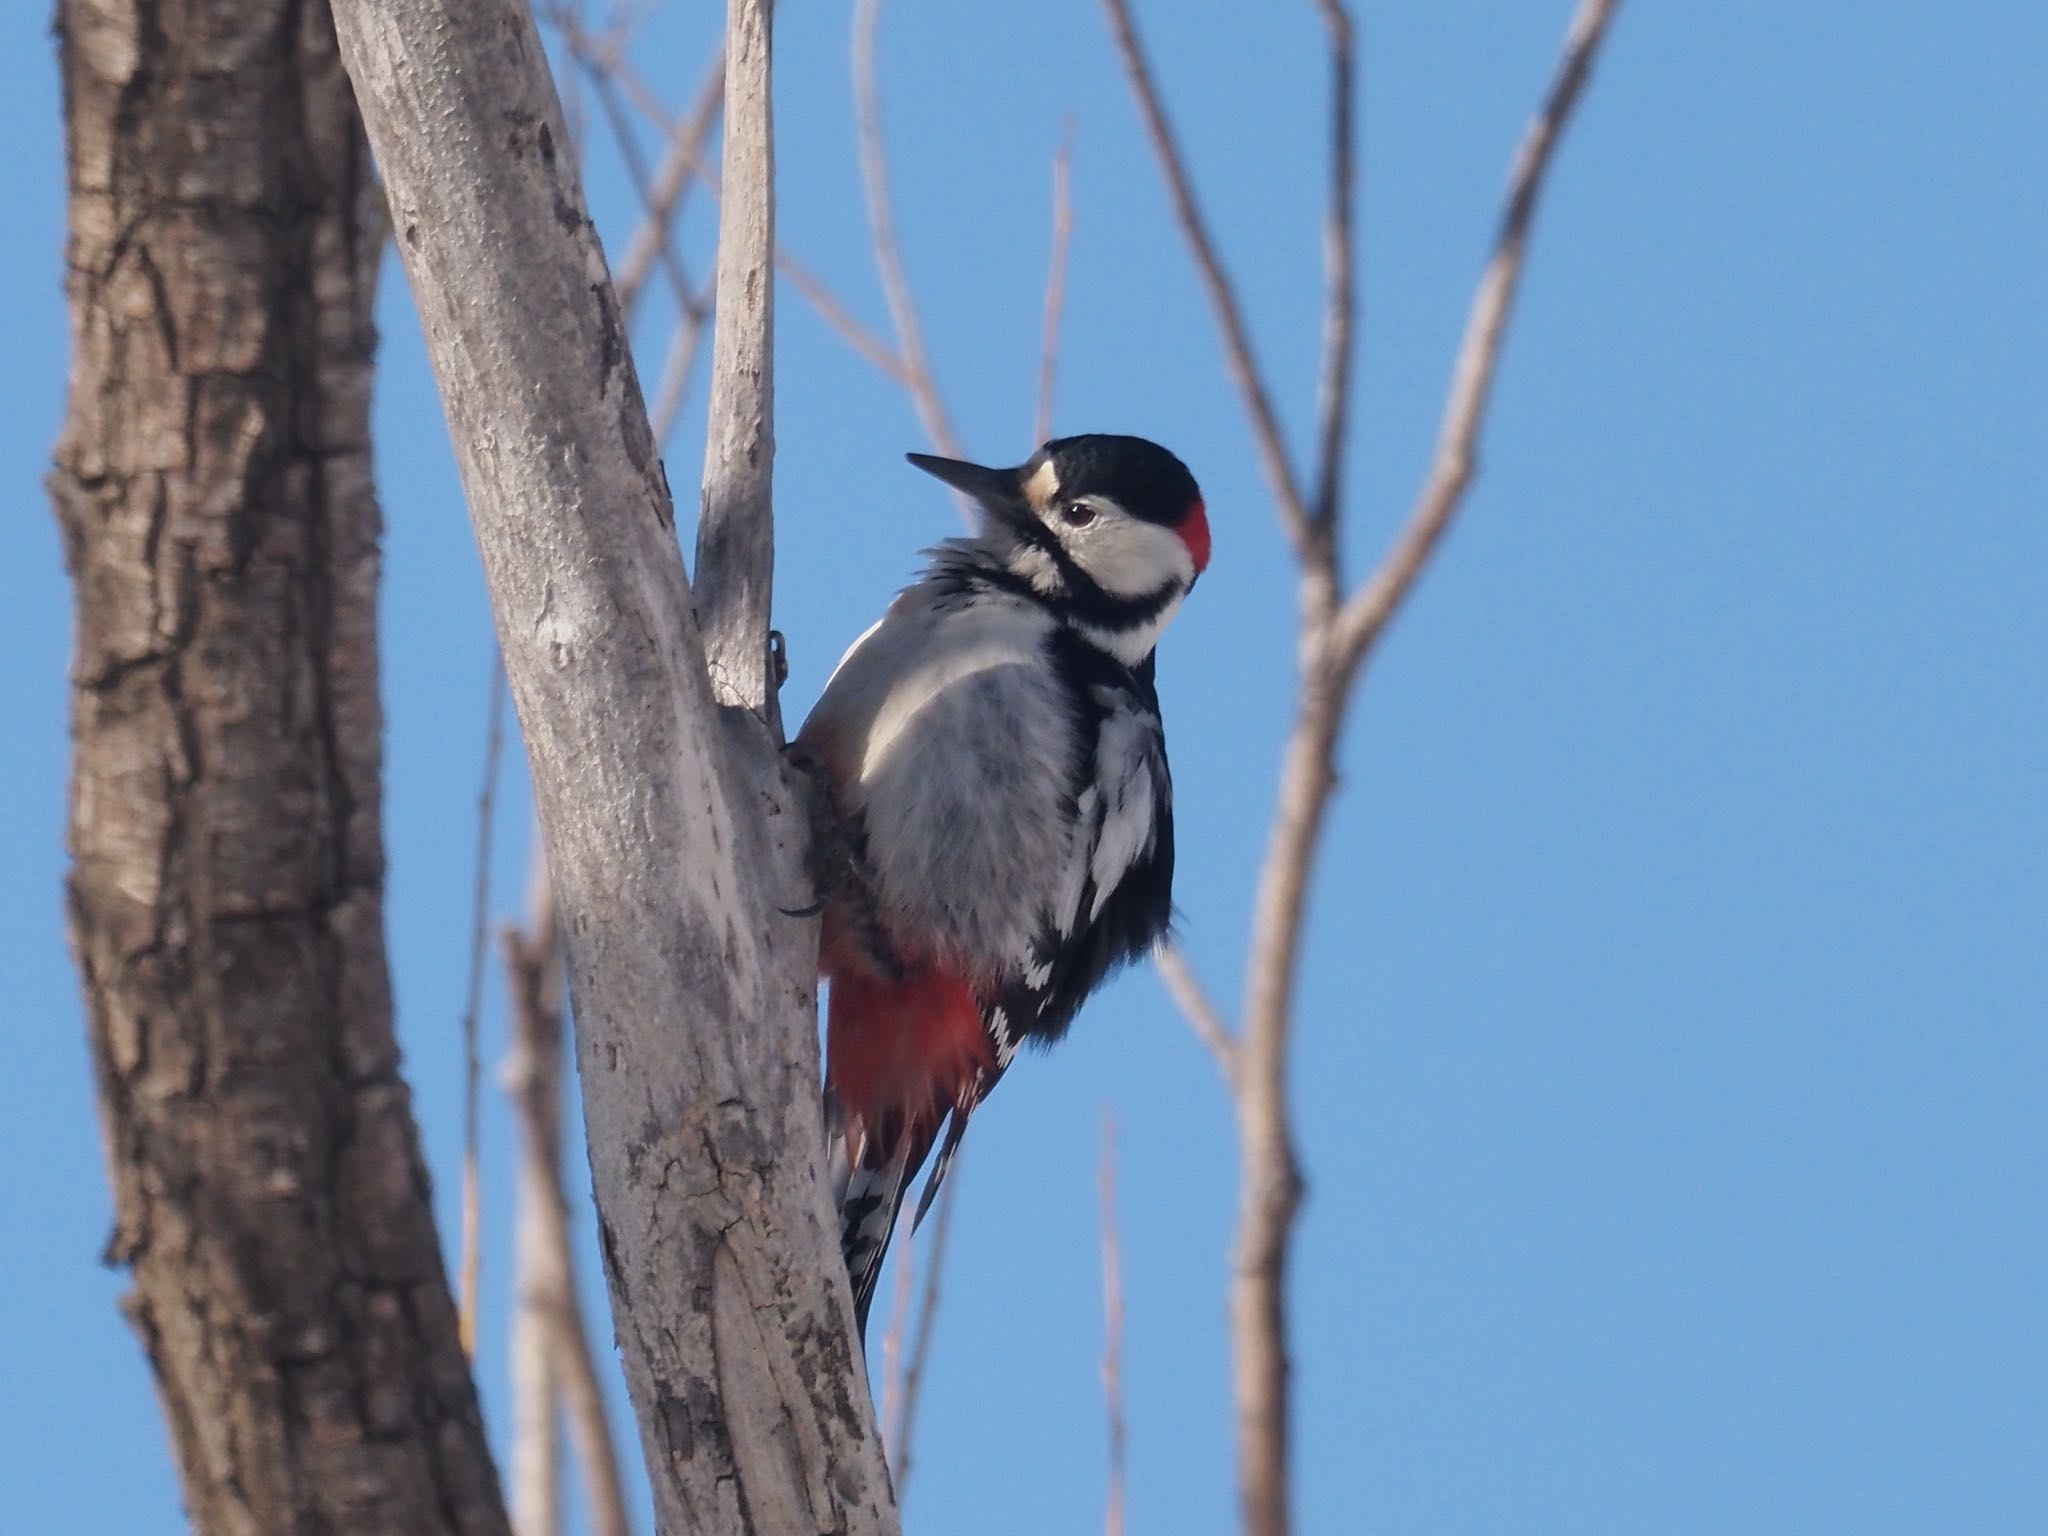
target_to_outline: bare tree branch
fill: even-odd
[[[1553,154],[1584,87],[1619,0],[1583,0],[1573,19],[1550,90],[1516,153],[1499,232],[1468,317],[1435,456],[1426,483],[1404,529],[1380,567],[1347,602],[1336,627],[1333,648],[1343,667],[1355,671],[1399,608],[1453,518],[1475,471],[1477,444],[1524,261],[1528,234]]]
[[[665,449],[688,393],[688,385],[715,302],[715,277],[699,293],[693,305],[678,316],[665,357],[652,414],[653,428],[658,449]]]
[[[769,16],[767,0],[732,0],[729,17],[719,236],[711,401],[697,546],[696,599],[714,694],[721,704],[754,710],[769,722],[779,743],[780,724],[768,637],[772,605],[773,284],[770,280],[774,247],[772,104],[768,88]]]
[[[1169,937],[1154,948],[1152,959],[1159,976],[1190,1027],[1215,1058],[1227,1085],[1235,1092],[1239,1074],[1239,1042],[1195,974],[1177,940]]]
[[[1303,619],[1301,696],[1284,755],[1277,808],[1258,889],[1250,946],[1244,1033],[1225,1060],[1235,1093],[1241,1145],[1241,1202],[1231,1304],[1243,1519],[1250,1536],[1284,1536],[1290,1528],[1288,1470],[1289,1422],[1285,1267],[1303,1187],[1294,1149],[1286,1076],[1306,897],[1336,776],[1335,751],[1361,666],[1439,542],[1470,480],[1480,427],[1541,183],[1618,0],[1584,0],[1572,23],[1556,79],[1516,159],[1501,231],[1474,301],[1434,464],[1411,518],[1382,566],[1339,609],[1337,551],[1355,305],[1353,259],[1354,68],[1351,20],[1340,0],[1316,0],[1329,30],[1333,73],[1331,185],[1326,224],[1327,289],[1315,502],[1307,512],[1287,475],[1277,424],[1254,371],[1238,304],[1194,203],[1187,176],[1123,0],[1104,2],[1197,267],[1211,295],[1256,436],[1265,450],[1282,522],[1299,553]],[[1185,975],[1164,959],[1160,971],[1200,1034],[1212,1043],[1229,1038]]]
[[[775,260],[778,273],[789,280],[820,316],[854,351],[899,385],[909,387],[912,378],[906,362],[880,337],[858,320],[830,290],[819,276],[788,251],[778,246]],[[695,169],[700,181],[714,198],[719,197],[718,179],[699,163]]]
[[[914,1296],[914,1246],[906,1229],[911,1223],[909,1211],[900,1212],[895,1234],[895,1284],[888,1325],[882,1340],[883,1383],[880,1410],[886,1444],[890,1448],[892,1464],[898,1461],[904,1426],[902,1415],[905,1359],[904,1348]]]
[[[1072,231],[1071,168],[1073,120],[1070,115],[1063,121],[1060,140],[1053,159],[1053,208],[1051,248],[1045,294],[1039,382],[1032,443],[1041,445],[1052,436],[1053,409],[1068,254]]]
[[[555,1373],[587,1501],[592,1536],[630,1536],[631,1528],[597,1356],[584,1317],[572,1266],[565,1270],[567,1280],[557,1300],[551,1336]],[[558,1201],[563,1213],[561,1241],[567,1258],[568,1236],[566,1209]]]
[[[1260,456],[1286,531],[1298,553],[1311,547],[1310,515],[1290,460],[1282,429],[1254,355],[1240,305],[1196,199],[1180,147],[1169,123],[1126,0],[1103,0],[1112,30],[1178,218],[1222,330],[1228,364],[1250,419]]]
[[[641,151],[614,78],[608,74],[593,72],[592,83],[628,175],[645,212],[646,226],[656,228],[660,237],[654,243],[655,257],[666,275],[674,301],[682,314],[689,315],[698,305],[697,293],[672,236],[673,206],[665,217],[656,212],[652,175]],[[620,303],[630,323],[643,288],[645,273],[636,273],[632,288],[620,283]]]
[[[1116,1201],[1116,1119],[1105,1107],[1099,1179],[1101,1214],[1104,1315],[1104,1344],[1101,1366],[1107,1419],[1108,1459],[1105,1536],[1123,1536],[1125,1526],[1127,1434],[1122,1387],[1122,1356],[1124,1315],[1119,1226]]]
[[[899,1509],[906,1498],[912,1466],[912,1450],[917,1410],[941,1299],[941,1277],[949,1243],[954,1203],[959,1186],[961,1162],[957,1160],[938,1196],[915,1332],[903,1381],[897,1432],[892,1441],[896,1493]]]
[[[624,58],[623,43],[631,28],[623,26],[604,39],[594,38],[583,25],[575,9],[558,3],[542,7],[541,14],[560,34],[569,55],[605,97],[605,106],[643,207],[643,221],[630,238],[615,279],[621,305],[630,320],[656,262],[671,260],[674,224],[691,179],[708,177],[701,167],[702,153],[724,104],[725,56],[723,44],[716,50],[692,102],[680,119],[672,118]],[[666,141],[661,164],[650,177],[618,105],[622,93]],[[678,291],[678,302],[688,309],[686,282]]]
[[[671,244],[673,226],[689,183],[702,167],[703,151],[724,103],[725,56],[722,47],[713,59],[691,105],[680,121],[670,126],[662,160],[644,193],[645,218],[628,242],[618,278],[622,304],[630,317],[647,275],[659,252]]]
[[[480,1089],[481,1061],[479,1038],[496,792],[503,734],[504,672],[499,658],[494,651],[488,697],[485,758],[478,801],[478,833],[473,880],[472,923],[466,1001],[461,1023],[464,1058],[463,1131],[459,1289],[459,1324],[464,1354],[475,1357],[481,1261]]]
[[[1326,288],[1324,355],[1320,390],[1315,499],[1310,513],[1326,560],[1329,583],[1315,594],[1319,601],[1333,601],[1338,574],[1336,548],[1354,354],[1353,336],[1356,305],[1354,196],[1355,80],[1352,19],[1342,0],[1317,0],[1328,31],[1332,63],[1331,180],[1325,227]]]
[[[714,578],[722,692],[749,707],[720,711],[617,301],[582,196],[527,0],[471,0],[456,13],[430,0],[337,0],[343,51],[383,177],[456,447],[528,752],[569,959],[600,1244],[661,1532],[817,1531],[888,1536],[899,1530],[854,1341],[850,1298],[823,1179],[815,1013],[816,927],[779,911],[801,884],[802,816],[784,779],[773,734],[752,711],[767,708],[765,632],[747,633],[742,616],[765,612],[765,575]],[[720,342],[722,448],[756,458],[713,487],[716,564],[772,551],[741,519],[766,509],[767,363],[723,336],[767,337],[767,28],[759,0],[733,0],[728,26],[730,140],[744,170],[728,179],[727,242],[759,253],[751,265],[721,251]],[[505,259],[504,230],[521,231],[518,260]]]
[[[562,977],[559,927],[545,857],[536,846],[526,930],[507,926],[502,936],[513,1025],[513,1048],[505,1073],[520,1132],[519,1275],[514,1341],[516,1423],[513,1462],[515,1524],[521,1536],[559,1529],[560,1503],[556,1425],[557,1395],[567,1409],[594,1536],[628,1536],[630,1526],[609,1416],[578,1292],[565,1186],[561,1176],[561,1113]]]
[[[881,122],[875,48],[882,0],[854,0],[852,63],[861,170],[872,234],[875,257],[896,332],[898,350],[907,374],[906,383],[926,432],[941,455],[960,457],[960,446],[936,386],[896,235]]]
[[[1286,1075],[1305,902],[1335,777],[1335,752],[1360,665],[1439,539],[1470,476],[1471,454],[1541,175],[1613,10],[1615,0],[1587,0],[1572,24],[1558,81],[1518,159],[1501,236],[1482,283],[1454,387],[1445,440],[1415,516],[1386,565],[1328,623],[1310,625],[1299,713],[1283,761],[1280,798],[1255,907],[1239,1099],[1243,1196],[1232,1303],[1242,1482],[1248,1528],[1258,1536],[1282,1536],[1288,1529],[1288,1354],[1285,1311],[1285,1265],[1302,1186],[1294,1151]]]
[[[703,163],[703,148],[723,102],[723,52],[719,54],[710,75],[683,120],[672,120],[623,60],[614,60],[558,13],[556,19],[571,52],[587,70],[608,69],[628,98],[668,140],[664,158],[643,198],[651,216],[634,234],[621,265],[620,290],[629,312],[665,240],[685,182],[694,179],[715,199],[720,192],[718,175]],[[859,354],[895,382],[907,386],[911,377],[901,357],[850,313],[815,273],[778,245],[775,265],[834,330]]]
[[[809,301],[820,316],[859,354],[894,382],[907,388],[911,385],[911,373],[903,359],[880,338],[858,321],[824,285],[819,277],[786,251],[777,250],[777,269]]]
[[[520,1154],[516,1172],[514,1292],[509,1354],[513,1416],[508,1476],[513,1527],[519,1536],[560,1536],[562,1510],[557,1371],[554,1363],[556,1310],[564,1283],[573,1283],[573,1266],[565,1240],[566,1222],[558,1220],[562,1032],[559,935],[545,857],[535,836],[526,930],[507,925],[501,936],[511,1023],[511,1046],[502,1075],[519,1130]]]

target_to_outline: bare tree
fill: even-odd
[[[59,10],[70,194],[69,296],[75,346],[68,413],[50,483],[77,592],[69,899],[118,1216],[108,1256],[134,1270],[126,1307],[155,1372],[193,1526],[206,1534],[360,1530],[493,1536],[507,1529],[449,1294],[394,1036],[382,928],[381,749],[376,656],[377,508],[372,494],[368,412],[380,207],[325,6],[254,0],[228,22],[201,8],[62,0]]]
[[[802,900],[805,817],[781,770],[767,610],[772,566],[770,317],[773,229],[766,5],[732,0],[728,23],[725,138],[711,428],[694,603],[614,291],[583,202],[544,54],[524,0],[479,0],[454,16],[428,0],[341,0],[336,15],[447,410],[529,758],[568,956],[585,1115],[613,1311],[662,1530],[892,1532],[898,1527],[853,1333],[850,1300],[823,1181],[815,1026],[815,926],[784,911]],[[522,260],[502,260],[502,231],[521,231]]]
[[[271,4],[217,35],[172,11],[63,0],[78,365],[54,490],[79,588],[73,910],[121,1212],[114,1251],[137,1268],[132,1309],[163,1386],[195,1521],[204,1530],[505,1528],[450,1303],[391,1035],[381,932],[374,617],[376,515],[367,468],[368,301],[382,223],[324,11]],[[426,0],[335,0],[455,437],[559,890],[508,953],[528,1070],[559,1029],[549,918],[565,932],[605,1269],[662,1530],[893,1532],[898,1526],[819,1177],[813,974],[802,792],[784,778],[771,644],[772,281],[778,265],[862,353],[910,390],[940,447],[951,439],[893,234],[874,61],[879,0],[857,6],[853,47],[864,178],[898,351],[865,332],[774,245],[766,0],[732,0],[724,65],[672,130],[660,168],[629,164],[650,220],[628,259],[633,292],[660,268],[681,311],[662,396],[672,415],[704,324],[716,312],[714,392],[694,595],[625,335],[631,298],[614,293],[582,201],[559,105],[524,0],[479,0],[455,16]],[[1376,573],[1347,592],[1340,547],[1352,342],[1352,31],[1341,0],[1320,0],[1333,70],[1326,324],[1313,466],[1298,475],[1124,1],[1104,0],[1300,564],[1303,678],[1257,910],[1242,1034],[1234,1033],[1174,951],[1160,968],[1232,1084],[1244,1158],[1233,1328],[1246,1529],[1289,1529],[1285,1268],[1301,1189],[1285,1088],[1300,937],[1347,707],[1372,650],[1461,503],[1540,185],[1616,2],[1584,0],[1553,88],[1516,162],[1500,234],[1475,302],[1435,465],[1403,533]],[[626,1529],[593,1353],[575,1314],[555,1102],[522,1076],[526,1341],[521,1513],[530,1536],[556,1526],[552,1401],[565,1395],[601,1531]],[[694,284],[666,231],[691,179],[723,194],[715,294]],[[624,33],[596,42],[556,15],[623,147],[626,108],[660,116],[620,59]],[[1118,1260],[1104,1151],[1113,1530],[1122,1526]],[[1061,146],[1038,416],[1048,421],[1070,212]],[[909,1421],[937,1294],[936,1255],[901,1400]],[[719,177],[700,158],[720,110],[728,117]],[[223,102],[263,104],[242,132],[222,131]]]

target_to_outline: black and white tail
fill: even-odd
[[[911,1126],[890,1145],[862,1133],[848,1134],[845,1110],[828,1089],[825,1103],[830,1183],[840,1219],[841,1245],[853,1292],[857,1320],[863,1341],[873,1296],[905,1196],[938,1137]],[[939,1156],[922,1192],[912,1221],[913,1231],[921,1224],[957,1153],[967,1123],[968,1109],[960,1106],[949,1115]]]

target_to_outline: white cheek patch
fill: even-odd
[[[1196,574],[1193,559],[1184,541],[1172,529],[1125,515],[1112,514],[1068,535],[1067,547],[1076,564],[1107,593],[1124,598],[1150,597],[1169,585],[1191,586]]]
[[[1025,483],[1024,492],[1032,507],[1042,513],[1052,504],[1059,494],[1059,483],[1056,468],[1049,457],[1033,473]]]

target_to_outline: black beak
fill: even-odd
[[[910,453],[905,456],[910,463],[978,502],[992,514],[1011,520],[1028,513],[1017,471],[1013,469],[993,469],[971,463],[918,453]]]

